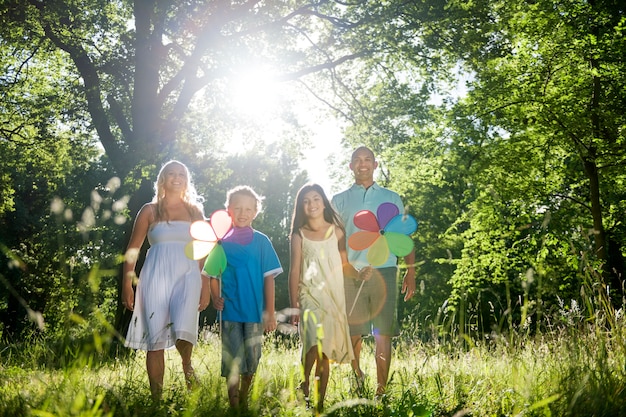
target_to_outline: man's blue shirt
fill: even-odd
[[[361,230],[354,223],[354,215],[361,210],[368,210],[372,212],[376,215],[378,207],[383,203],[392,203],[397,206],[400,213],[404,213],[404,206],[400,196],[396,193],[390,190],[380,186],[374,182],[367,190],[363,185],[354,184],[346,190],[335,195],[332,199],[333,206],[340,216],[345,226],[347,239],[355,232]],[[368,250],[358,251],[352,250],[347,244],[348,258],[350,263],[358,269],[369,265],[366,256]],[[380,268],[396,266],[397,262],[397,257],[391,253],[385,264],[375,266]]]

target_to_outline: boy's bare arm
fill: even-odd
[[[271,332],[276,330],[277,324],[275,314],[275,288],[274,281],[275,275],[271,275],[264,278],[264,292],[265,310],[263,313],[264,330],[267,332]]]

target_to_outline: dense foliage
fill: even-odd
[[[331,109],[346,125],[346,142],[370,144],[380,157],[379,181],[401,193],[409,211],[420,223],[416,238],[419,296],[401,306],[405,328],[422,337],[469,333],[479,335],[513,329],[542,330],[573,300],[592,300],[589,316],[600,310],[609,327],[622,304],[626,229],[623,218],[626,207],[624,112],[626,101],[626,54],[624,6],[616,1],[422,1],[291,2],[117,1],[84,0],[64,1],[10,0],[0,5],[0,180],[0,247],[2,252],[0,313],[2,338],[9,341],[46,323],[46,331],[66,336],[119,323],[117,291],[119,260],[134,212],[151,197],[152,182],[162,162],[173,157],[187,162],[209,213],[223,205],[226,189],[245,182],[266,196],[266,209],[255,225],[272,238],[285,268],[288,264],[287,232],[293,196],[306,177],[297,164],[307,146],[306,135],[289,99],[282,103],[283,112],[269,117],[280,123],[273,146],[259,140],[266,125],[236,112],[229,92],[248,67],[269,67],[279,81],[291,81]],[[279,308],[286,306],[286,284],[278,279]],[[244,153],[231,148],[235,142],[250,144]]]
[[[624,119],[626,60],[624,44],[624,7],[616,2],[542,1],[530,2],[480,1],[476,2],[412,3],[401,9],[390,6],[395,22],[378,27],[386,46],[370,64],[371,68],[353,82],[369,86],[361,93],[348,134],[353,142],[366,141],[378,150],[384,162],[384,182],[401,192],[421,223],[417,244],[423,295],[407,312],[419,313],[420,322],[440,311],[465,330],[479,333],[517,326],[532,328],[545,325],[544,317],[558,310],[561,300],[578,300],[586,292],[596,295],[599,303],[622,307],[625,242],[623,215],[626,208]],[[434,101],[431,92],[439,91],[443,83],[457,83],[462,95],[444,94]]]

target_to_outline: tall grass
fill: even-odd
[[[386,396],[375,398],[375,366],[372,340],[366,339],[362,350],[362,367],[368,376],[364,387],[357,388],[350,365],[332,365],[323,414],[332,416],[626,416],[626,319],[623,309],[614,310],[599,279],[589,275],[582,289],[584,303],[561,301],[560,310],[551,317],[543,316],[543,326],[531,334],[522,322],[516,329],[471,337],[458,325],[442,325],[432,333],[439,335],[426,342],[418,336],[416,327],[405,324],[406,331],[394,342],[390,381]],[[111,326],[98,319],[95,326],[73,319],[76,332],[67,332],[62,340],[49,340],[37,335],[0,348],[0,416],[80,416],[89,417],[126,416],[130,417],[189,416],[310,416],[316,412],[307,408],[298,386],[302,379],[298,336],[276,334],[267,336],[263,348],[263,356],[251,390],[248,410],[229,410],[225,381],[220,375],[221,350],[219,336],[206,330],[192,356],[199,386],[189,392],[184,383],[179,356],[174,350],[166,352],[165,390],[161,402],[152,403],[145,367],[145,352],[127,350],[120,345]]]
[[[368,377],[364,390],[356,391],[349,365],[333,365],[328,388],[325,415],[336,416],[612,416],[626,415],[626,341],[622,332],[623,316],[618,312],[614,331],[587,321],[575,327],[556,326],[552,331],[535,336],[496,337],[482,342],[418,342],[406,337],[396,341],[387,396],[374,398],[375,370],[372,342],[366,339],[362,356],[364,369]],[[220,346],[218,337],[210,333],[197,346],[193,358],[200,385],[191,392],[185,388],[178,356],[175,351],[167,352],[165,390],[161,403],[152,404],[150,397],[143,353],[121,350],[114,356],[90,348],[88,343],[61,347],[44,340],[33,339],[18,346],[3,347],[0,358],[0,416],[189,416],[236,415],[265,416],[270,415],[293,416],[313,415],[313,411],[307,409],[297,387],[301,379],[298,341],[276,335],[266,338],[262,360],[251,393],[249,411],[236,413],[229,410],[224,379],[220,377]]]

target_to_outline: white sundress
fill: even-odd
[[[309,240],[301,232],[302,242],[302,270],[299,283],[299,297],[301,313],[299,329],[302,343],[302,357],[313,347],[321,346],[321,350],[330,360],[340,363],[346,363],[354,358],[347,317],[344,290],[344,280],[341,260],[338,248],[338,241],[333,226],[333,231],[327,239],[321,241]]]
[[[185,245],[192,240],[189,231],[191,223],[187,221],[156,222],[147,233],[150,246],[140,273],[135,299],[135,305],[125,342],[126,347],[151,351],[171,348],[179,338],[196,345],[198,336],[198,322],[199,316],[198,307],[202,283],[198,262],[187,257],[184,251]]]

